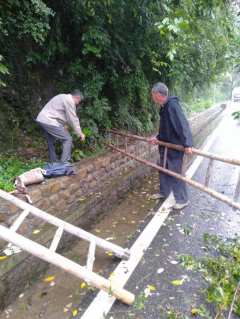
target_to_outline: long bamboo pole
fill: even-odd
[[[201,190],[218,199],[230,205],[231,206],[240,210],[240,203],[235,202],[231,199],[211,189],[204,186],[203,185],[191,180],[191,179],[184,177],[178,174],[158,166],[140,158],[128,153],[126,153],[120,149],[117,148],[108,143],[103,141],[103,143],[123,154],[143,163],[152,167],[164,173],[174,177],[183,181]]]
[[[238,159],[230,158],[208,152],[204,152],[200,150],[193,148],[192,149],[192,153],[197,155],[205,157],[210,158],[224,162],[231,164],[238,165],[240,166],[240,160]],[[139,140],[144,141],[150,143],[150,139],[148,138],[128,134],[110,130],[106,130],[102,129],[102,131],[110,132],[118,135],[125,136],[130,138]],[[163,142],[159,141],[155,144],[166,147],[171,148],[182,151],[185,151],[183,146]]]
[[[17,198],[7,193],[0,189],[0,197],[19,207],[24,210],[27,210],[34,215],[58,227],[62,226],[64,230],[71,234],[76,236],[89,242],[96,238],[96,242],[97,246],[120,258],[127,261],[130,257],[130,252],[126,250],[121,247],[95,236],[90,233],[83,230],[56,217],[49,214],[29,204],[24,202]]]
[[[72,261],[36,243],[0,225],[0,237],[5,240],[8,241],[33,255],[42,259],[63,269],[75,276],[84,280],[94,286],[107,292],[110,292],[110,286],[113,296],[127,304],[130,305],[134,304],[135,297],[133,294],[122,288],[114,284],[108,280],[102,277]]]

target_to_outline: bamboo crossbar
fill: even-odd
[[[127,304],[130,305],[134,304],[135,297],[132,293],[118,286],[110,281],[106,279],[70,260],[48,249],[43,246],[24,237],[0,225],[0,237],[7,241],[11,238],[11,243],[17,246],[31,254],[42,259],[63,269],[73,275],[84,280],[92,285],[109,293],[111,289],[113,296]]]
[[[213,159],[231,164],[232,164],[240,166],[240,160],[238,159],[230,158],[208,152],[204,152],[200,150],[193,148],[192,147],[192,152],[193,154],[208,158]],[[141,136],[132,135],[115,131],[102,129],[102,131],[103,131],[119,135],[133,139],[134,139],[147,142],[150,143],[150,138],[140,137]],[[171,148],[182,151],[185,151],[184,147],[182,146],[164,142],[158,141],[159,142],[154,142],[158,145],[166,147]]]
[[[137,157],[131,154],[125,152],[120,149],[115,147],[112,145],[108,143],[103,141],[104,144],[114,149],[119,152],[123,153],[123,154],[132,158],[136,160],[154,168],[168,175],[172,176],[189,184],[197,188],[214,197],[230,205],[231,206],[240,210],[240,203],[237,203],[233,200],[229,198],[228,197],[208,188],[203,185],[192,180],[186,177],[180,175],[174,172],[168,170],[156,165],[149,162],[143,159]]]
[[[16,231],[19,227],[23,221],[27,216],[29,214],[29,210],[24,210],[16,220],[10,228],[12,231]]]
[[[24,210],[28,210],[32,214],[44,220],[49,223],[54,225],[58,227],[62,226],[63,230],[75,236],[90,242],[94,239],[96,239],[96,245],[101,248],[110,253],[124,260],[128,260],[130,257],[130,252],[126,250],[121,247],[93,235],[92,234],[81,229],[56,217],[49,214],[17,198],[2,190],[0,190],[0,197],[15,205]]]

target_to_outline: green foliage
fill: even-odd
[[[145,308],[146,297],[145,296],[145,292],[141,292],[139,296],[136,300],[136,307],[138,310],[142,312]]]
[[[212,105],[216,96],[215,102],[221,102],[230,96],[231,86],[223,95],[221,86],[223,73],[237,65],[239,58],[239,36],[236,30],[239,26],[238,3],[232,0],[227,3],[222,0],[203,1],[199,0],[172,0],[156,1],[124,0],[120,2],[115,0],[86,0],[82,1],[62,0],[60,5],[57,0],[0,0],[0,73],[1,99],[8,105],[5,110],[7,115],[18,120],[19,128],[27,127],[28,133],[33,133],[34,128],[31,123],[35,120],[36,114],[55,93],[69,93],[76,87],[83,91],[85,98],[78,113],[82,126],[91,131],[90,143],[94,143],[95,136],[99,134],[98,129],[110,127],[129,131],[135,134],[154,131],[159,123],[159,107],[152,102],[150,91],[153,84],[158,81],[165,82],[169,87],[170,94],[178,95],[186,115],[191,115],[204,110]],[[84,156],[84,151],[80,149],[75,158]],[[216,91],[212,84],[216,82]]]
[[[203,258],[199,258],[195,259],[188,255],[180,255],[179,258],[181,261],[180,267],[183,267],[189,270],[199,271],[203,272],[203,277],[209,285],[206,290],[200,292],[204,294],[207,301],[215,304],[217,312],[217,317],[222,318],[222,312],[229,309],[233,301],[234,295],[240,281],[240,236],[233,239],[224,239],[216,235],[213,236],[208,234],[204,234],[204,238],[208,243],[208,247],[224,254],[217,258],[209,255]],[[236,295],[236,300],[234,303],[234,314],[239,316],[240,294],[239,290]],[[201,306],[201,309],[197,309],[197,313],[202,314],[207,318],[212,318],[206,310],[204,306]]]
[[[240,118],[240,111],[235,111],[237,112],[233,112],[232,115],[235,120]]]
[[[43,162],[34,158],[29,160],[24,160],[26,161],[19,160],[19,158],[13,155],[11,156],[6,156],[2,155],[1,157],[0,155],[0,189],[7,191],[9,191],[14,190],[13,183],[13,179],[18,176],[31,169],[39,167],[43,167],[46,163]]]

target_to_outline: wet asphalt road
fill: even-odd
[[[188,186],[190,204],[182,211],[172,211],[156,236],[124,288],[135,294],[136,298],[150,285],[155,288],[148,297],[143,312],[138,311],[135,305],[128,306],[116,300],[114,304],[106,318],[122,319],[129,318],[154,319],[161,318],[165,311],[169,309],[174,309],[191,317],[191,309],[198,308],[203,301],[214,317],[213,306],[205,301],[203,296],[196,291],[207,288],[207,283],[201,277],[201,273],[196,273],[179,268],[179,264],[172,264],[171,261],[178,261],[178,254],[189,254],[194,257],[203,256],[207,253],[204,248],[206,243],[203,239],[204,233],[221,235],[226,238],[233,237],[240,234],[240,211],[235,211],[226,204],[195,188]],[[240,120],[234,122],[229,114],[226,124],[208,151],[234,158],[240,158]],[[216,161],[214,163],[212,175],[209,187],[233,199],[237,182],[239,167]],[[204,185],[209,159],[204,159],[193,176],[194,180]],[[86,309],[97,292],[87,296],[80,306],[81,309]],[[152,217],[148,216],[139,228],[140,232],[145,228]],[[141,233],[137,232],[126,246],[131,247]],[[172,281],[185,279],[180,287],[172,284]],[[179,232],[184,228],[190,231],[190,235]],[[154,210],[156,211],[164,201],[160,201]],[[114,268],[110,268],[105,277],[107,278]],[[160,268],[164,269],[161,273],[157,273]],[[77,318],[81,318],[80,312]]]

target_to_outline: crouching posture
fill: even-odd
[[[70,163],[72,144],[72,138],[70,134],[66,125],[68,123],[72,126],[78,137],[80,137],[81,141],[85,141],[85,135],[82,133],[80,125],[79,120],[76,114],[76,107],[83,99],[83,94],[79,90],[75,90],[70,94],[60,94],[52,98],[45,106],[39,114],[36,120],[37,124],[42,131],[47,141],[50,160],[50,162],[57,162],[57,156],[55,150],[55,143],[57,138],[61,141],[63,148],[61,158],[61,163],[70,166],[74,165]]]

